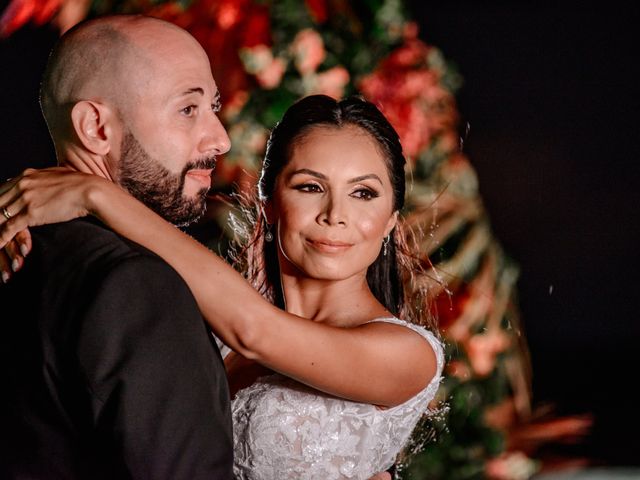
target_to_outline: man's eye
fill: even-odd
[[[187,116],[192,116],[196,108],[196,106],[194,105],[189,105],[181,110],[181,113]]]
[[[353,197],[365,200],[370,200],[379,196],[377,192],[373,190],[366,188],[362,188],[353,192],[352,195]]]

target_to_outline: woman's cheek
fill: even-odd
[[[370,216],[361,216],[357,223],[358,229],[362,234],[365,238],[376,237],[382,235],[386,223],[381,221],[379,218],[374,218]]]

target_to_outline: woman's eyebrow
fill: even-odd
[[[362,175],[349,180],[348,183],[356,183],[360,182],[364,180],[371,179],[377,180],[380,184],[384,184],[383,183],[379,176],[375,174],[371,173],[371,174]]]
[[[290,177],[300,174],[305,174],[310,175],[319,179],[328,180],[327,176],[321,173],[307,168],[303,168],[295,171],[291,173]],[[352,178],[346,182],[350,184],[360,182],[364,180],[371,179],[376,180],[382,185],[383,183],[379,176],[373,173]]]
[[[327,180],[329,178],[328,177],[321,173],[310,169],[304,168],[295,171],[291,173],[291,178],[295,175],[302,174],[307,174],[323,180]]]

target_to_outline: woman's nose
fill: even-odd
[[[329,193],[326,197],[318,219],[320,223],[328,225],[346,225],[347,217],[344,204],[341,200],[334,195]]]

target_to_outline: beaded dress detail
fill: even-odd
[[[437,360],[437,372],[426,388],[404,403],[388,409],[380,409],[373,405],[354,402],[325,394],[278,374],[261,377],[249,387],[239,391],[232,403],[232,413],[234,433],[234,475],[241,480],[366,479],[389,468],[408,439],[417,422],[434,397],[440,383],[444,361],[443,349],[438,339],[425,328],[394,318],[381,318],[376,320],[402,325],[415,331],[425,338],[434,350]]]

